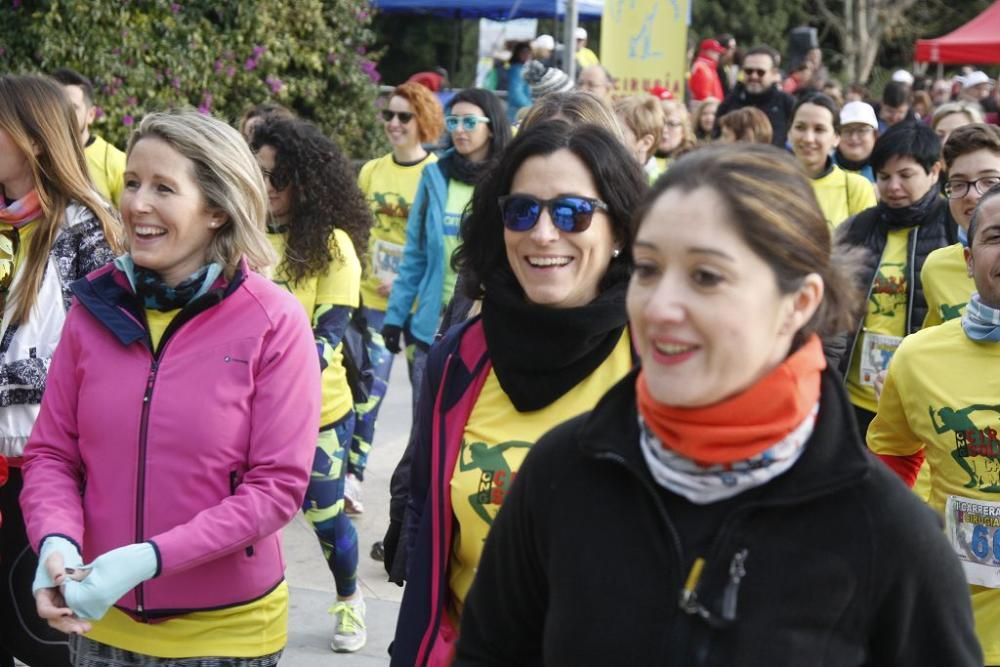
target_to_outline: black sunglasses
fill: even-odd
[[[415,113],[411,112],[393,111],[394,110],[385,109],[380,112],[382,120],[386,122],[391,122],[397,116],[402,124],[408,124],[413,118]]]
[[[590,226],[594,213],[599,210],[609,211],[608,205],[602,201],[597,199],[573,195],[560,195],[552,199],[545,200],[528,195],[514,194],[500,197],[498,201],[504,226],[511,231],[528,231],[536,225],[543,209],[547,209],[555,227],[565,232],[575,233],[584,231]]]
[[[750,68],[743,68],[743,72],[748,76],[755,76],[764,77],[768,71],[764,69]]]
[[[265,177],[277,191],[281,191],[287,188],[290,184],[290,179],[284,170],[274,170],[274,171],[262,169],[262,172]]]

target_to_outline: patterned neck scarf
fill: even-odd
[[[979,295],[976,291],[971,297],[967,305],[961,321],[962,327],[969,339],[976,341],[1000,342],[1000,310],[984,304],[981,300]]]
[[[0,222],[6,223],[16,228],[18,228],[37,218],[41,215],[42,211],[39,199],[36,191],[32,190],[28,194],[6,206],[0,207]]]
[[[125,273],[136,294],[142,299],[145,308],[165,312],[182,308],[207,292],[222,273],[222,265],[213,262],[204,266],[176,285],[170,286],[165,283],[158,273],[134,264],[130,255],[125,254],[115,260],[115,265]]]

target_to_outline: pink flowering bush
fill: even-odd
[[[0,71],[47,72],[65,66],[87,75],[95,84],[95,104],[100,108],[94,131],[122,147],[133,127],[146,112],[188,105],[235,123],[246,108],[263,101],[277,101],[320,125],[352,158],[370,158],[382,150],[380,132],[375,131],[375,101],[379,76],[375,66],[379,55],[367,49],[374,40],[369,0],[244,0],[230,3],[217,0],[64,0],[56,2],[0,0]]]

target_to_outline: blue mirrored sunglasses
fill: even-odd
[[[565,232],[575,233],[584,231],[590,226],[594,213],[599,210],[609,211],[608,205],[601,200],[573,195],[562,195],[546,200],[533,197],[529,195],[514,194],[500,197],[498,201],[504,226],[511,231],[527,231],[533,228],[537,222],[543,209],[548,209],[550,217],[555,227]]]
[[[453,115],[449,115],[445,117],[445,127],[450,132],[456,131],[461,123],[461,128],[468,132],[473,132],[479,123],[490,123],[489,118],[484,116],[470,115],[457,116]]]

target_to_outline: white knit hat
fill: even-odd
[[[533,59],[525,67],[523,77],[531,89],[532,97],[535,101],[548,94],[556,92],[565,92],[573,89],[573,84],[564,71],[554,67],[547,67],[539,61]]]

